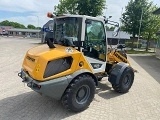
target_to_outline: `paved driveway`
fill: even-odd
[[[158,82],[159,82],[160,85],[160,59],[157,58],[153,55],[147,55],[143,54],[145,55],[130,55],[131,58],[136,62],[147,72]]]
[[[19,38],[0,38],[0,83],[0,120],[58,120],[62,119],[69,120],[126,120],[160,120],[160,87],[159,83],[130,57],[129,58],[131,62],[135,69],[138,69],[139,73],[135,74],[135,80],[133,85],[129,92],[125,94],[121,94],[115,93],[111,87],[110,83],[105,79],[100,83],[98,89],[97,87],[95,98],[91,104],[88,109],[80,113],[71,113],[65,110],[62,106],[60,102],[47,97],[43,97],[29,89],[30,88],[24,86],[20,79],[17,75],[18,71],[20,71],[22,62],[26,51],[30,48],[34,46],[39,45],[39,40],[23,39]]]

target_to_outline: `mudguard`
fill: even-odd
[[[118,83],[119,85],[120,79],[120,78],[126,68],[129,67],[129,64],[121,62],[117,64],[116,64],[112,69],[108,78],[108,81],[112,83],[111,84],[117,85]]]
[[[98,82],[97,77],[88,70],[86,69],[81,69],[79,70],[74,73],[65,77],[69,78],[68,79],[69,84],[74,78],[82,74],[88,74],[93,77],[94,80],[96,84],[96,86],[98,86]]]

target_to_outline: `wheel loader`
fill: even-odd
[[[83,15],[62,15],[56,16],[50,13],[49,12],[48,17],[53,18],[53,34],[54,38],[51,40],[47,40],[47,44],[45,44],[29,49],[26,54],[23,62],[21,71],[17,75],[22,78],[22,82],[26,83],[28,87],[42,95],[48,96],[57,100],[61,100],[64,107],[73,112],[79,112],[87,109],[90,104],[93,100],[95,93],[96,86],[98,86],[98,82],[104,77],[108,79],[112,86],[115,91],[119,93],[124,93],[128,92],[132,85],[134,80],[134,71],[126,57],[119,51],[115,49],[109,50],[108,49],[107,39],[105,26],[109,21],[105,18],[100,18]],[[117,35],[118,29],[115,31],[115,35]]]

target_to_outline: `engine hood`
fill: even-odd
[[[73,70],[74,71],[78,65],[77,61],[78,62],[81,56],[81,54],[79,51],[72,47],[67,47],[59,45],[55,45],[56,48],[50,48],[46,45],[42,45],[29,49],[31,50],[28,50],[24,59],[23,64],[22,66],[24,70],[28,72],[29,75],[33,78],[37,80],[46,80],[52,78],[50,77],[46,77],[45,72],[46,74],[45,70],[50,71],[51,68],[54,69],[56,69],[57,66],[57,70],[56,71],[61,70],[63,65],[67,66],[65,61],[69,61],[67,60],[70,59],[72,59],[70,60],[68,60],[74,62],[73,63],[68,65],[73,65],[68,67],[68,70],[65,71],[68,71],[63,73],[68,74],[70,74],[72,71]],[[60,71],[59,74],[53,76],[55,77],[59,76],[62,72]],[[52,64],[52,67],[46,67],[51,64]],[[71,66],[72,68],[72,70],[69,69]],[[73,61],[71,60],[73,59],[76,61]],[[64,74],[60,75],[63,76],[64,76]]]
[[[57,48],[52,48],[52,49],[47,46],[48,45],[42,45],[37,47],[31,48],[32,49],[28,50],[28,54],[32,56],[39,57],[41,56],[42,57],[45,59],[53,58],[54,55],[54,58],[59,58],[59,57],[71,54],[77,53],[80,52],[75,49],[76,48],[69,47],[58,45],[55,44],[55,47]]]

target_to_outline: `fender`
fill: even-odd
[[[112,68],[112,69],[108,78],[108,81],[111,82],[111,83],[116,85],[119,84],[120,78],[126,68],[129,67],[129,64],[121,62],[117,64]]]
[[[68,79],[69,84],[74,78],[82,74],[88,74],[93,77],[94,80],[96,84],[96,86],[98,86],[98,82],[97,78],[93,73],[86,69],[81,69],[79,70],[74,73],[65,77],[69,78]]]

